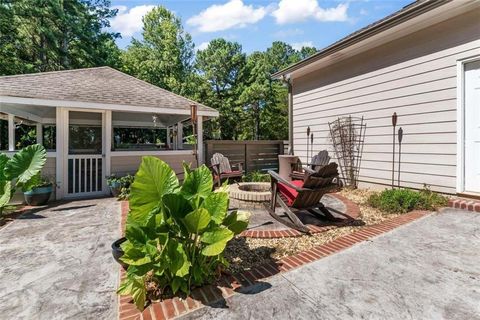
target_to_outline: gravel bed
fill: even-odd
[[[357,223],[353,226],[342,227],[312,235],[306,235],[298,237],[271,239],[250,238],[238,237],[230,241],[225,252],[225,256],[231,265],[227,268],[228,272],[235,273],[244,270],[248,270],[254,266],[263,264],[269,261],[274,261],[309,249],[333,240],[339,237],[359,230],[365,226],[376,224],[394,217],[399,216],[399,214],[389,214],[368,206],[367,201],[368,197],[374,192],[367,189],[362,189],[350,190],[344,189],[339,193],[359,205],[360,209],[359,223]]]

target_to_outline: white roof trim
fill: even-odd
[[[145,113],[172,114],[179,115],[190,115],[190,110],[171,108],[137,106],[130,105],[108,104],[75,101],[57,100],[42,99],[5,96],[0,96],[0,103],[6,103],[41,106],[60,107],[66,107],[86,109],[96,109],[118,111],[123,111]],[[219,117],[219,112],[215,110],[211,111],[199,110],[197,112],[199,116],[215,117]]]
[[[290,68],[285,69],[284,73],[289,78],[293,79],[298,78],[313,71],[319,70],[354,56],[358,54],[408,35],[419,30],[423,29],[451,18],[478,8],[480,2],[476,1],[452,1],[415,17],[409,20],[367,38],[331,54],[294,69]],[[277,78],[280,78],[282,73],[279,71]]]

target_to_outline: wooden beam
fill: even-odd
[[[9,106],[2,105],[1,110],[5,113],[11,114],[24,119],[36,122],[43,123],[43,118],[37,115],[36,115],[24,110],[20,110],[17,108]]]

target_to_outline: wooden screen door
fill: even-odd
[[[480,193],[480,60],[465,64],[464,70],[464,87],[465,129],[464,135],[465,142],[464,146],[465,168],[465,175],[464,179],[466,192]]]
[[[106,180],[105,182],[104,131],[104,113],[98,112],[68,111],[68,136],[67,141],[68,151],[66,168],[67,166],[66,189],[67,197],[80,197],[100,195],[104,194]]]

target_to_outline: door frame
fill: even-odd
[[[465,136],[466,132],[465,121],[465,74],[464,76],[465,68],[465,64],[476,61],[480,61],[480,55],[477,55],[457,60],[457,145],[456,186],[456,192],[460,194],[465,193]]]
[[[105,195],[109,194],[109,189],[106,182],[108,176],[110,176],[111,168],[111,156],[112,118],[112,110],[107,110],[91,109],[75,108],[59,107],[57,110],[57,116],[56,120],[57,126],[57,171],[57,192],[56,197],[57,199],[68,198],[80,198],[83,196],[88,197],[88,194],[68,194],[68,178],[69,134],[69,125],[70,121],[69,112],[72,111],[78,112],[101,113],[102,118],[101,122],[102,134],[102,189],[100,193],[91,194],[91,196]]]

